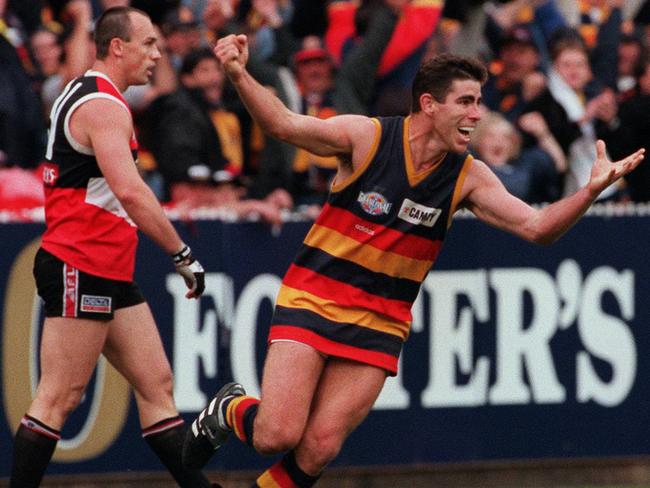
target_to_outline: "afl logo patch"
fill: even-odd
[[[367,213],[373,215],[388,214],[393,204],[389,203],[384,196],[376,192],[367,192],[369,193],[360,192],[357,200],[360,204],[363,210]]]

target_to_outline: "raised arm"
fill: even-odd
[[[272,92],[261,85],[250,75],[245,66],[248,60],[248,43],[245,35],[230,35],[219,40],[213,51],[224,67],[226,73],[238,92],[248,111],[266,134],[319,155],[326,156],[352,155],[353,163],[369,150],[376,127],[369,117],[353,115],[336,116],[325,120],[292,112]]]
[[[575,224],[604,189],[640,164],[644,157],[644,149],[639,150],[623,159],[612,163],[607,159],[604,142],[599,140],[597,144],[597,158],[592,168],[590,182],[573,194],[545,207],[537,209],[532,207],[510,194],[487,166],[480,161],[474,160],[462,188],[463,205],[483,221],[493,226],[509,232],[526,240],[540,244],[551,244],[564,234]]]

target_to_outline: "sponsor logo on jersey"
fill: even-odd
[[[111,313],[111,297],[88,295],[82,294],[81,301],[80,310],[84,312],[107,313]]]
[[[58,166],[53,164],[48,163],[44,165],[42,174],[44,185],[51,186],[55,184],[58,177]]]
[[[402,204],[398,216],[399,218],[415,225],[423,225],[427,227],[433,227],[441,214],[441,209],[429,207],[416,203],[409,199],[405,199]]]
[[[389,203],[384,196],[376,192],[367,192],[369,193],[360,192],[357,200],[360,204],[363,210],[367,213],[373,215],[388,214],[393,204]]]

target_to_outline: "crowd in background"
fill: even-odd
[[[94,59],[93,22],[108,7],[130,4],[149,13],[159,30],[158,47],[162,55],[148,85],[129,88],[125,94],[135,120],[140,149],[138,163],[143,176],[164,204],[181,212],[198,208],[220,208],[239,218],[256,218],[278,224],[286,211],[299,209],[313,216],[325,200],[337,166],[335,158],[322,158],[264,136],[248,115],[210,50],[216,38],[229,33],[247,33],[251,44],[250,72],[295,111],[324,118],[347,112],[381,116],[406,115],[410,109],[410,84],[421,61],[439,53],[450,52],[480,57],[489,68],[490,77],[483,89],[483,117],[472,137],[471,151],[488,164],[511,192],[529,203],[551,202],[576,190],[587,181],[598,137],[606,142],[610,157],[615,160],[648,143],[650,133],[650,4],[644,0],[515,0],[488,2],[477,0],[183,0],[0,0],[0,208],[40,207],[43,200],[39,168],[45,155],[49,112],[59,92],[71,80],[87,71]],[[650,167],[644,163],[624,180],[601,194],[602,201],[650,202]]]

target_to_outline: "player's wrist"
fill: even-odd
[[[191,260],[192,254],[190,247],[183,242],[181,248],[176,252],[171,255],[173,261],[176,266],[181,265]]]

